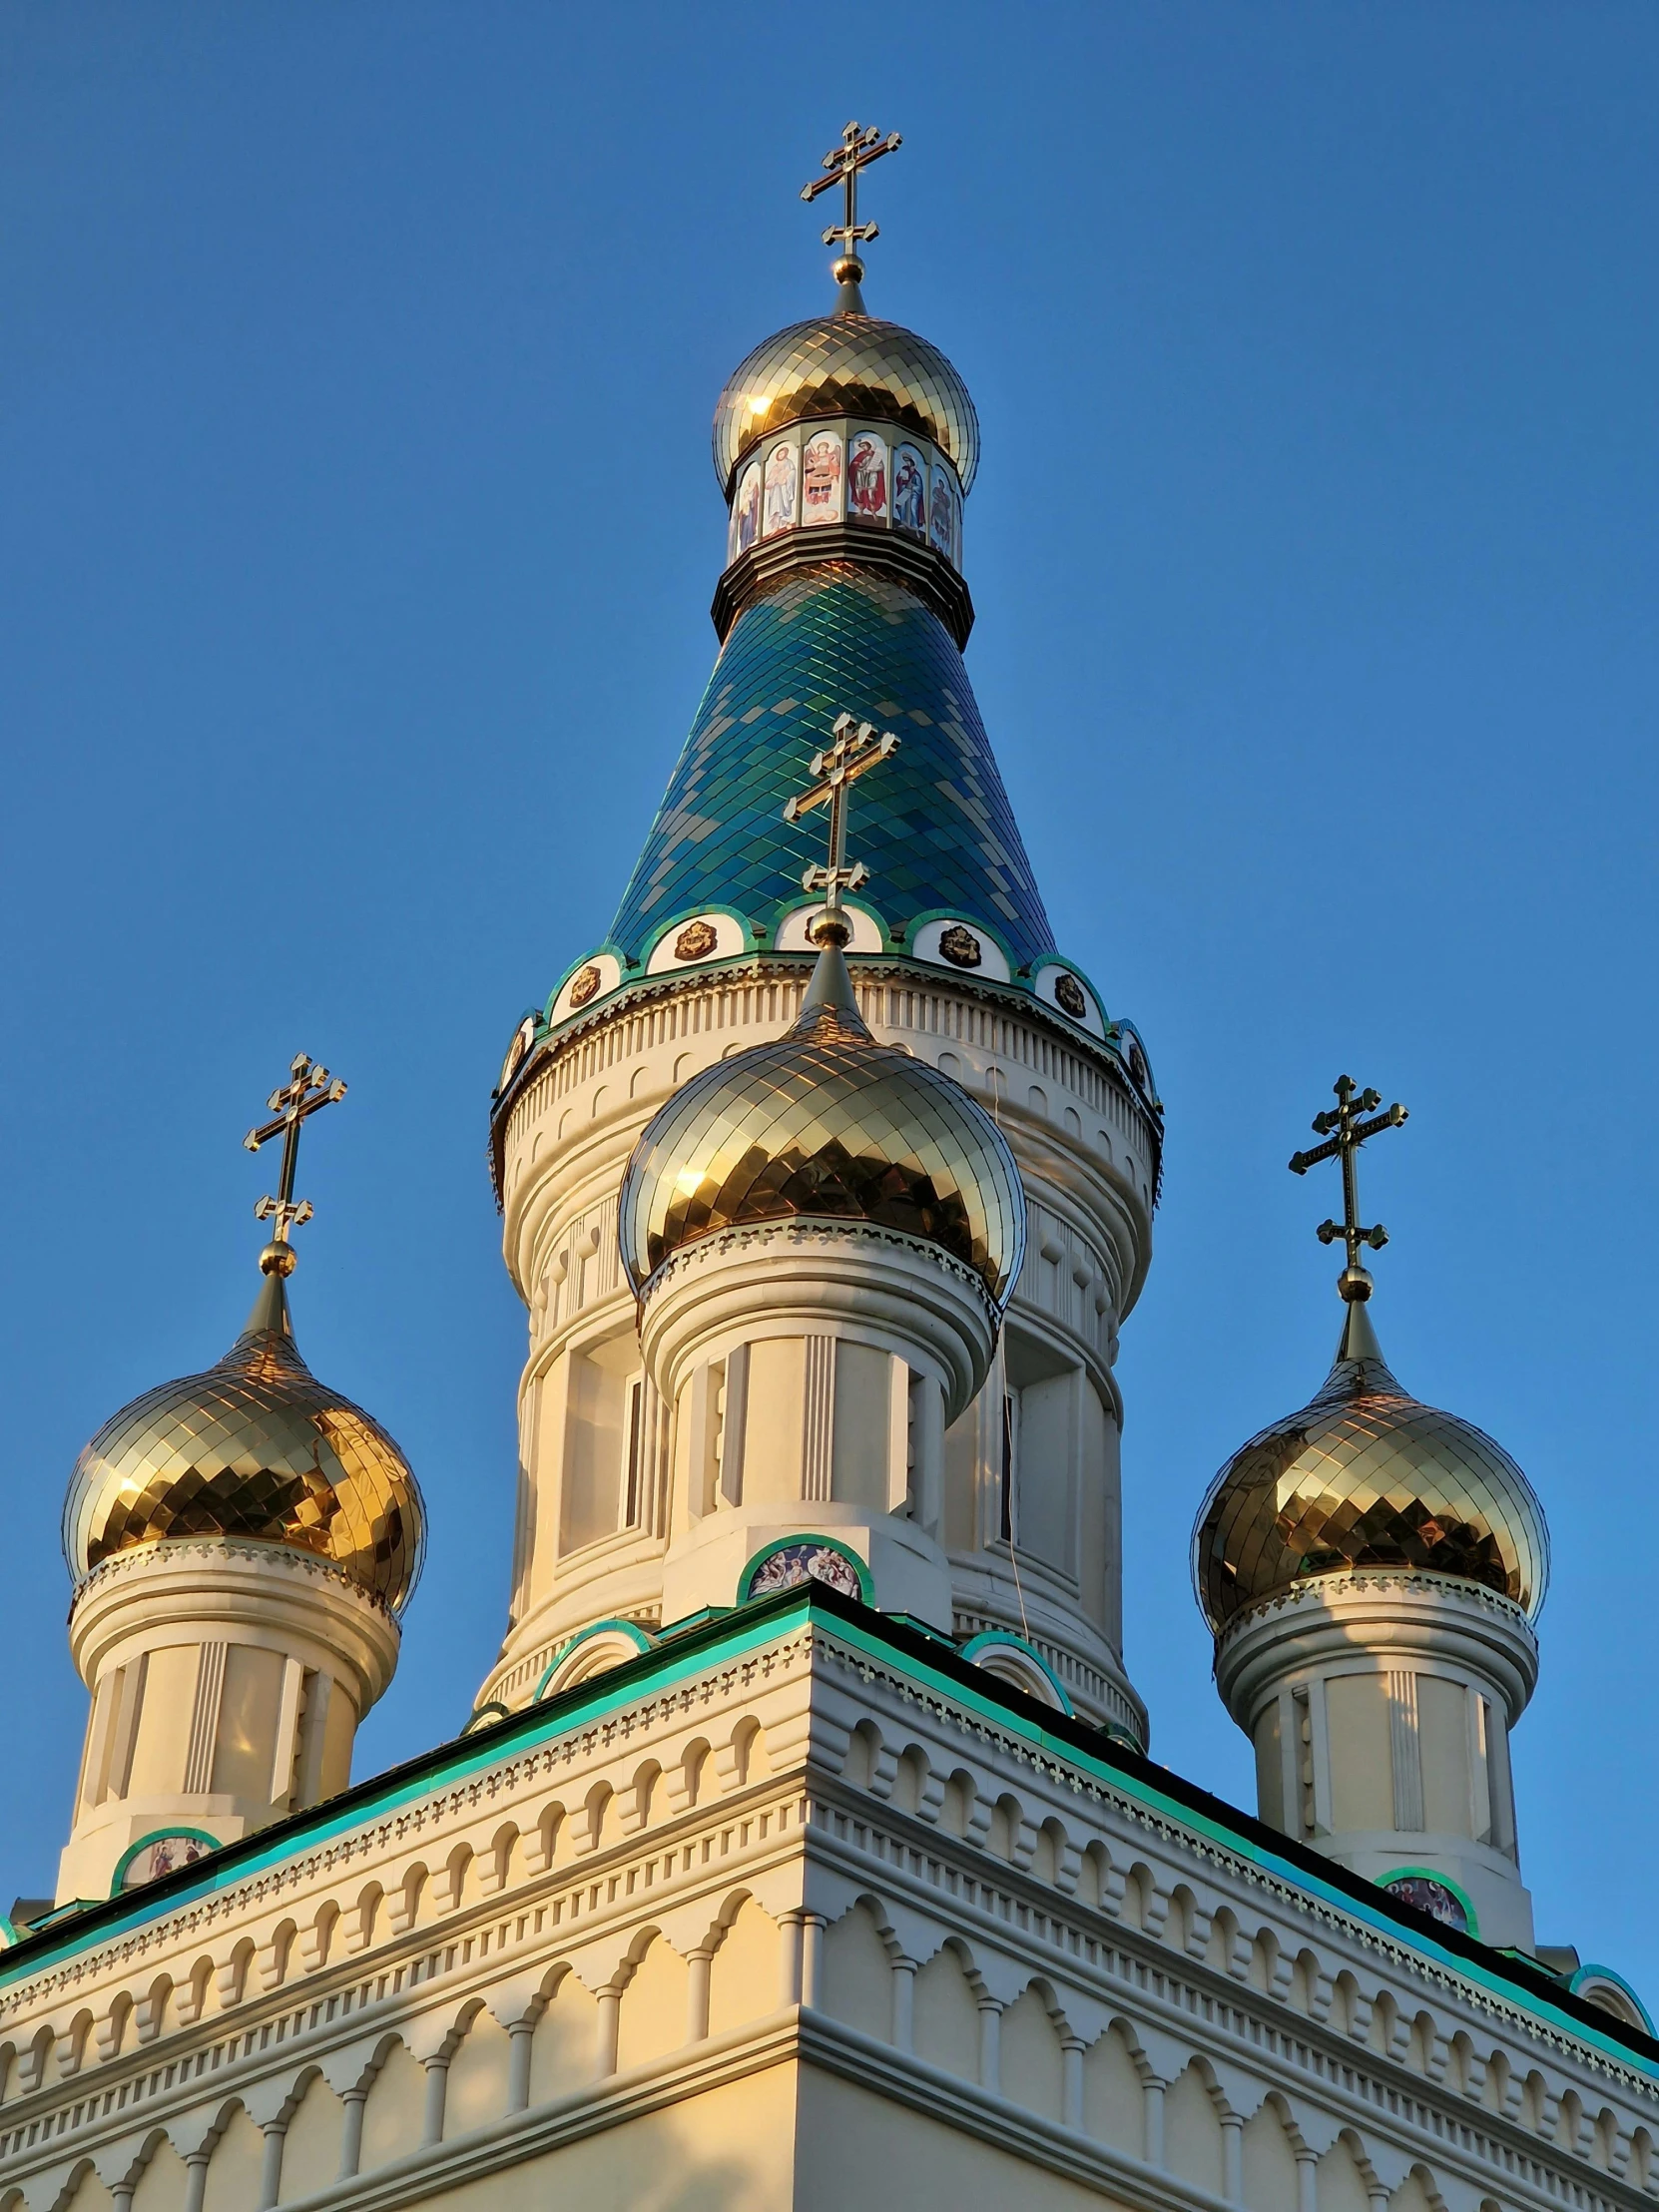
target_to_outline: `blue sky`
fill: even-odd
[[[714,658],[707,609],[724,542],[706,430],[722,377],[761,335],[825,301],[827,257],[797,192],[850,112],[906,136],[871,186],[870,303],[940,342],[976,393],[986,454],[964,527],[978,620],[968,664],[1061,942],[1145,1032],[1168,1113],[1167,1175],[1150,1287],[1123,1332],[1128,1651],[1162,1761],[1248,1803],[1248,1752],[1216,1702],[1185,1560],[1192,1514],[1218,1462],[1323,1379],[1341,1316],[1315,1226],[1338,1198],[1284,1173],[1343,1068],[1412,1111],[1367,1161],[1366,1205],[1390,1226],[1373,1314],[1401,1380],[1495,1432],[1534,1477],[1555,1531],[1540,1691],[1515,1740],[1523,1853],[1543,1940],[1573,1942],[1659,1996],[1653,1897],[1655,1608],[1653,992],[1659,16],[1637,5],[1204,6],[570,8],[364,5],[0,6],[0,957],[8,1072],[0,1111],[9,1690],[0,1707],[0,1886],[48,1891],[67,1820],[85,1701],[67,1658],[57,1514],[79,1444],[125,1398],[219,1356],[253,1297],[264,1171],[239,1143],[295,1048],[326,1058],[352,1089],[307,1139],[296,1328],[311,1365],[386,1420],[426,1485],[433,1540],[397,1683],[358,1740],[362,1773],[459,1726],[504,1625],[521,1314],[502,1270],[482,1151],[490,1086],[515,1020],[606,927]]]

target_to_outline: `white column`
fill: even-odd
[[[286,2125],[285,2118],[266,2123],[264,2129],[264,2149],[259,2201],[260,2212],[266,2212],[276,2205],[279,2193],[282,2156]]]
[[[687,2043],[696,2043],[707,2037],[709,2030],[713,1948],[699,1946],[688,1955],[688,1990]]]
[[[1223,2142],[1223,2196],[1228,2203],[1242,2205],[1244,2201],[1242,2165],[1242,2138],[1244,2121],[1241,2116],[1229,2113],[1222,2118]]]
[[[800,2004],[811,2009],[819,2003],[822,1986],[823,1950],[827,1922],[824,1916],[809,1912],[803,1915],[803,1928]]]
[[[1084,2078],[1083,2063],[1085,2045],[1080,2037],[1068,2036],[1062,2040],[1062,2118],[1064,2126],[1080,2132],[1084,2125],[1083,2103]]]
[[[979,2046],[979,2085],[989,2093],[1000,2094],[1000,2023],[1001,2005],[994,1999],[981,1997],[978,2004],[980,2029]]]
[[[1148,2079],[1143,2085],[1146,2163],[1160,2169],[1164,2166],[1164,2083],[1155,2079]]]
[[[183,2212],[203,2212],[209,2163],[211,2154],[208,2149],[201,2149],[187,2155],[187,2185]]]
[[[526,2017],[511,2023],[508,2030],[510,2040],[507,2103],[507,2113],[522,2112],[529,2107],[530,2097],[534,2018]]]
[[[904,1956],[892,1961],[892,2040],[896,2048],[907,2052],[913,2048],[913,1996],[917,1962]]]
[[[348,2089],[342,2099],[344,2107],[339,2173],[337,2178],[342,2180],[355,2177],[360,2165],[364,2110],[368,2091],[366,2084]]]
[[[597,2074],[601,2079],[616,2072],[618,2054],[621,1990],[614,1986],[608,1986],[599,1992],[597,2028]]]
[[[1295,2151],[1298,2167],[1298,2193],[1297,2212],[1318,2212],[1317,2197],[1317,2162],[1315,2153],[1310,2148],[1300,2147]]]
[[[799,2004],[801,2000],[804,1936],[804,1913],[796,1910],[785,1914],[780,1923],[782,1937],[780,1948],[780,2007],[786,2009]]]
[[[448,2070],[451,2055],[444,2050],[426,2061],[426,2075],[422,2143],[423,2147],[436,2145],[441,2142],[443,2134]]]

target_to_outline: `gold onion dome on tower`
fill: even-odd
[[[1337,1104],[1313,1120],[1321,1145],[1294,1154],[1288,1166],[1298,1176],[1328,1159],[1341,1161],[1345,1219],[1325,1221],[1316,1232],[1322,1244],[1344,1243],[1347,1263],[1337,1285],[1348,1310],[1335,1362],[1324,1385],[1307,1406],[1252,1437],[1218,1474],[1200,1510],[1193,1537],[1193,1574],[1199,1604],[1217,1637],[1242,1614],[1319,1576],[1376,1570],[1443,1576],[1494,1590],[1535,1619],[1545,1598],[1549,1564],[1548,1530],[1541,1505],[1521,1469],[1503,1448],[1470,1422],[1412,1399],[1386,1367],[1367,1308],[1374,1284],[1359,1254],[1387,1245],[1387,1231],[1359,1220],[1358,1155],[1367,1140],[1406,1122],[1407,1110],[1396,1102],[1381,1112],[1382,1098],[1344,1074],[1334,1087]]]
[[[1542,1507],[1521,1469],[1503,1448],[1470,1422],[1412,1399],[1387,1369],[1363,1302],[1351,1302],[1337,1358],[1324,1386],[1307,1406],[1257,1434],[1221,1469],[1201,1509],[1193,1537],[1194,1582],[1199,1602],[1216,1635],[1252,1607],[1324,1574],[1382,1569],[1444,1576],[1493,1589],[1536,1618],[1547,1588],[1550,1543]]]
[[[713,432],[714,461],[724,496],[730,496],[734,471],[743,452],[759,438],[806,420],[842,415],[887,422],[931,440],[953,463],[964,495],[970,489],[978,466],[980,430],[972,399],[960,374],[937,346],[897,323],[845,310],[789,325],[758,345],[730,376],[717,404]]]
[[[1010,1297],[1024,1249],[1025,1207],[1018,1172],[1005,1138],[985,1111],[952,1079],[904,1052],[875,1044],[856,1007],[843,954],[832,941],[824,947],[800,1016],[783,1039],[736,1054],[699,1072],[658,1111],[638,1141],[624,1178],[619,1215],[622,1258],[636,1293],[681,1248],[722,1232],[794,1218],[890,1230],[935,1246],[976,1274],[999,1311]]]
[[[147,1391],[107,1421],[83,1450],[71,1478],[63,1515],[63,1548],[77,1586],[113,1555],[172,1538],[218,1538],[276,1544],[316,1557],[394,1612],[404,1606],[419,1574],[424,1515],[418,1485],[399,1448],[376,1420],[310,1375],[293,1342],[280,1260],[292,1261],[291,1247],[276,1244],[261,1257],[269,1272],[245,1330],[216,1367]]]

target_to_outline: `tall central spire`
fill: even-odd
[[[527,1444],[512,1622],[484,1702],[522,1703],[572,1638],[618,1618],[665,1626],[697,1606],[741,1601],[752,1547],[843,1526],[885,1606],[1041,1644],[1022,1676],[1139,1743],[1146,1719],[1121,1666],[1116,1338],[1148,1266],[1162,1123],[1145,1048],[1055,939],[962,660],[974,614],[964,570],[963,511],[979,462],[980,428],[965,378],[927,337],[863,311],[857,251],[874,236],[857,188],[898,137],[854,122],[806,191],[809,203],[839,187],[835,305],[767,337],[732,372],[717,405],[712,446],[728,531],[712,613],[722,646],[707,690],[607,935],[564,965],[543,1005],[519,1018],[497,1080],[490,1147],[511,1272],[532,1316],[524,1391]],[[1026,1199],[1046,1224],[1041,1265],[1020,1271]],[[921,1343],[939,1269],[955,1268],[931,1349]]]

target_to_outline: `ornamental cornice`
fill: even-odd
[[[776,1024],[757,1024],[769,1037],[793,1018],[810,977],[813,954],[762,950],[693,968],[676,968],[657,975],[634,974],[590,1010],[568,1019],[534,1045],[492,1104],[488,1156],[498,1212],[505,1208],[505,1156],[509,1124],[542,1080],[557,1071],[574,1053],[652,1008],[772,984],[796,994]],[[1071,1052],[1114,1091],[1142,1134],[1151,1164],[1155,1193],[1161,1176],[1163,1110],[1138,1092],[1112,1045],[1065,1021],[1031,991],[912,959],[896,951],[853,955],[852,980],[865,1016],[876,1030],[893,1026],[865,1002],[869,991],[890,984],[937,993],[1025,1026],[1060,1050]],[[949,1049],[962,1041],[944,1035],[938,1041]]]
[[[980,1277],[941,1247],[880,1224],[805,1217],[733,1226],[698,1238],[670,1255],[648,1279],[638,1300],[643,1318],[657,1294],[681,1287],[687,1276],[707,1270],[734,1255],[777,1249],[826,1253],[833,1249],[875,1246],[903,1253],[919,1265],[936,1272],[975,1302],[994,1340],[1001,1323],[1001,1315]]]
[[[865,1690],[879,1686],[899,1703],[922,1710],[941,1730],[988,1748],[1072,1795],[1105,1806],[1172,1851],[1271,1899],[1290,1917],[1317,1924],[1348,1944],[1385,1961],[1393,1973],[1439,1991],[1442,1996],[1503,2024],[1512,2033],[1620,2084],[1647,2103],[1659,2096],[1659,2084],[1651,2075],[1621,2065],[1597,2047],[1548,2024],[1526,2007],[1449,1968],[1328,1901],[1139,1799],[1127,1785],[1117,1788],[977,1715],[844,1644],[827,1626],[815,1624],[815,1651],[855,1677]]]
[[[416,1798],[401,1808],[368,1818],[342,1835],[152,1921],[125,1936],[92,1944],[71,1959],[0,1992],[0,2023],[23,2014],[63,1991],[72,1990],[184,1938],[251,1915],[292,1893],[298,1893],[334,1869],[389,1851],[397,1844],[440,1833],[493,1800],[508,1800],[536,1782],[613,1751],[693,1713],[728,1703],[766,1679],[786,1677],[813,1652],[811,1626],[804,1626],[774,1643],[668,1688],[654,1691],[596,1722],[575,1724],[569,1731]]]
[[[652,1687],[463,1775],[442,1780],[246,1880],[14,1990],[13,2005],[166,1941],[216,1924],[255,1938],[266,1961],[288,1894],[373,1850],[450,1841],[467,1821],[480,1848],[495,1805],[530,1825],[517,1801],[546,1777],[578,1770],[570,1817],[611,1753],[684,1740],[722,1708],[738,1742],[754,1715],[769,1732],[774,1773],[748,1781],[747,1763],[727,1761],[722,1787],[584,1857],[563,1855],[461,1899],[458,1881],[434,1918],[384,1923],[357,1948],[343,1886],[339,1942],[295,1957],[198,2025],[106,2052],[103,2026],[150,1978],[91,1994],[102,2057],[7,2111],[8,2155],[44,2170],[236,2095],[278,2099],[308,2067],[388,2033],[438,2035],[479,1996],[506,2012],[559,1960],[597,1984],[640,1930],[745,1891],[790,1920],[835,1913],[832,1896],[885,1898],[918,1958],[957,1932],[1006,1999],[1035,1970],[1083,2034],[1105,2013],[1143,2026],[1160,2074],[1207,2057],[1233,2094],[1283,2088],[1321,2127],[1357,2126],[1377,2141],[1496,2184],[1505,2202],[1640,2202],[1636,2186],[1590,2168],[1583,2143],[1552,2140],[1553,2111],[1591,2075],[1624,2097],[1610,2117],[1625,2148],[1659,2095],[1655,2083],[1301,1887],[1133,1791],[1157,1791],[1157,1777],[1115,1779],[993,1700],[970,1702],[971,1686],[930,1681],[840,1613],[804,1618],[741,1654],[713,1654],[681,1682]],[[589,2132],[669,2078],[687,2083],[756,2045],[823,2035],[871,2064],[855,2029],[813,2013],[777,2013],[727,2037],[441,2147],[444,2177],[492,2171],[571,2131]],[[892,1802],[891,1783],[911,1739],[929,1757],[928,1736],[945,1740],[932,1771],[942,1779],[959,1744],[988,1818],[1006,1776],[1023,1831],[1060,1814],[1072,1860],[1093,1841],[1105,1851],[1101,1901],[972,1835]],[[1149,2173],[1147,2203],[1188,2204],[1182,2185],[968,2081],[951,2089],[978,2117],[959,2122],[1107,2176]],[[1536,2051],[1546,2082],[1542,2117],[1479,2102],[1479,2075],[1446,2070],[1477,2016],[1497,2022],[1521,2083]],[[393,2204],[410,2168],[402,2162],[363,2176],[347,2192],[351,2204]],[[840,1769],[862,1718],[874,1724],[884,1782]],[[885,2043],[887,2071],[926,2083],[937,2069]],[[1414,2017],[1434,2022],[1421,2065],[1406,2056]],[[1241,1899],[1250,1892],[1277,1908],[1259,1925]],[[1104,1883],[1120,1903],[1132,1884],[1142,1905],[1117,1917]],[[1292,1994],[1299,1958],[1307,1960],[1306,2002]],[[1267,1960],[1267,1987],[1251,1978],[1251,1956]],[[1483,2041],[1469,2053],[1473,2069],[1492,2064]],[[1374,2017],[1388,2029],[1380,2048],[1367,2038]],[[1072,1823],[1066,1800],[1100,1809]],[[1210,1939],[1217,1925],[1229,1932],[1219,1959]]]
[[[1235,1615],[1216,1642],[1218,1654],[1237,1642],[1262,1621],[1298,1609],[1327,1606],[1344,1598],[1394,1593],[1435,1606],[1460,1605],[1491,1614],[1536,1650],[1537,1636],[1523,1608],[1503,1594],[1477,1582],[1443,1574],[1391,1568],[1360,1569],[1314,1574],[1290,1584]]]

